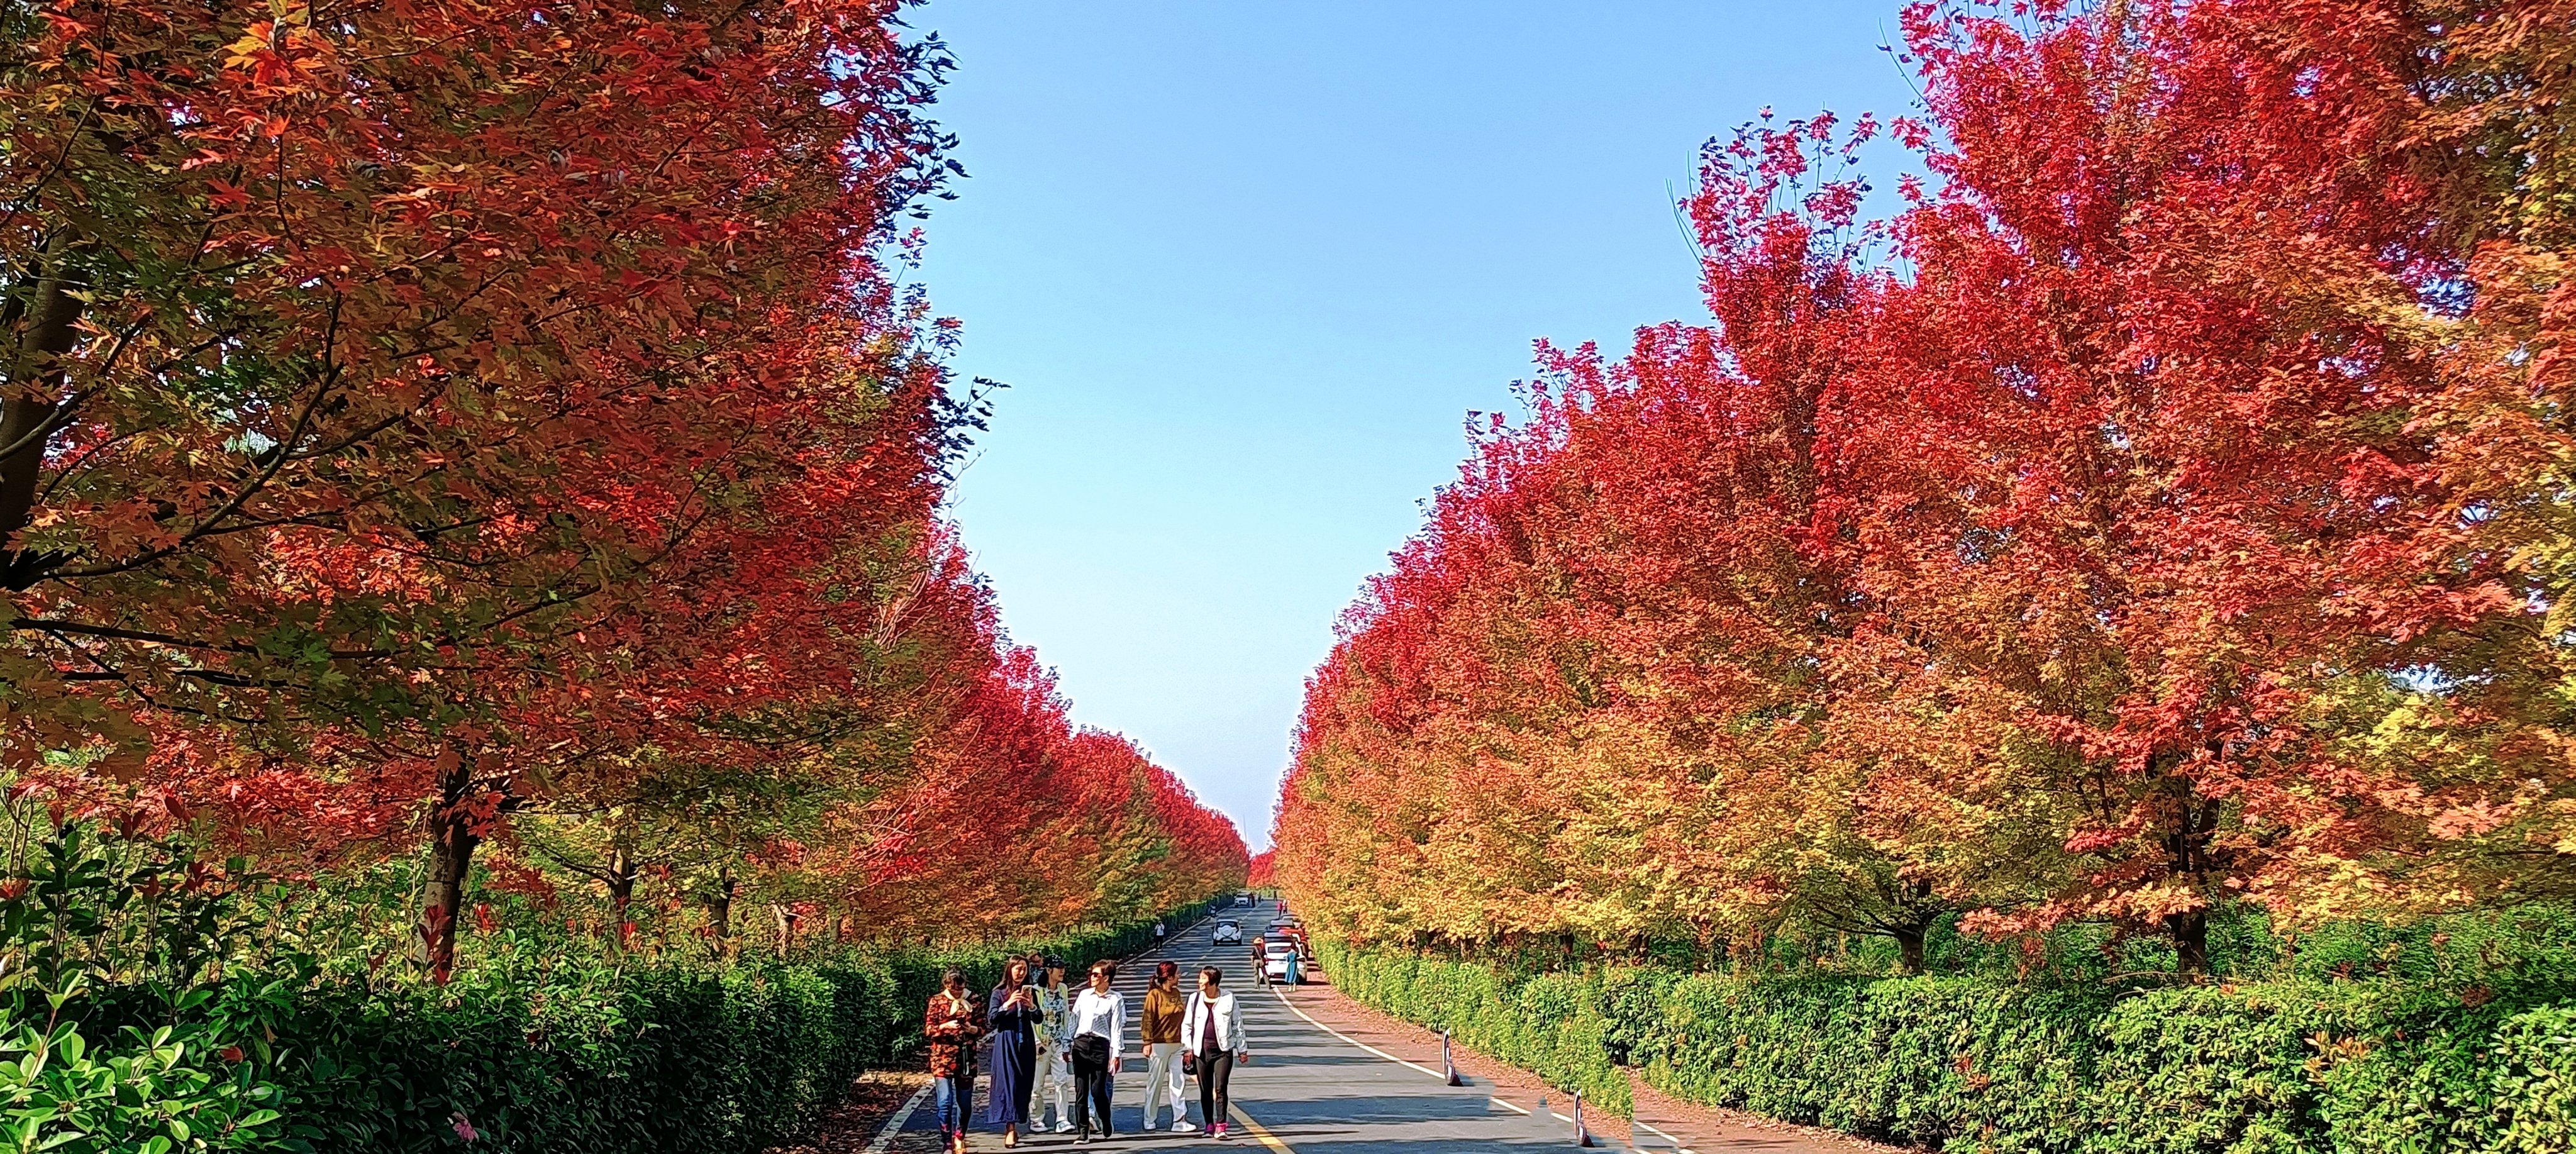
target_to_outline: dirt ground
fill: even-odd
[[[886,1120],[930,1081],[926,1072],[870,1071],[853,1083],[850,1094],[838,1105],[826,1111],[806,1140],[774,1148],[768,1154],[859,1154],[866,1149]]]

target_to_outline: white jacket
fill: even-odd
[[[1124,1036],[1125,1002],[1122,994],[1114,990],[1104,995],[1086,987],[1074,998],[1069,1011],[1068,1040],[1092,1034],[1107,1040],[1109,1054],[1113,1056],[1122,1053]]]
[[[1223,992],[1211,1003],[1202,993],[1193,991],[1185,1011],[1182,1029],[1182,1044],[1190,1052],[1198,1052],[1202,1044],[1205,1024],[1212,1017],[1216,1026],[1219,1048],[1242,1058],[1249,1053],[1242,1028],[1237,996],[1230,992]]]

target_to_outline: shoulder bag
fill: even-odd
[[[1181,1066],[1184,1076],[1195,1078],[1198,1074],[1193,1040],[1188,1036],[1187,1026],[1193,1016],[1204,1004],[1203,995],[1193,992],[1184,1015],[1184,1036],[1182,1042]]]

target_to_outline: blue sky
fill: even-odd
[[[1692,257],[1671,210],[1702,144],[1759,112],[1906,113],[1912,92],[1878,44],[1895,30],[1895,3],[1052,3],[1041,0],[932,0],[912,21],[947,38],[961,64],[939,107],[971,175],[931,217],[925,277],[938,310],[965,323],[958,372],[1009,382],[979,457],[960,479],[953,506],[978,564],[996,583],[1008,629],[1056,668],[1079,721],[1130,734],[1264,846],[1305,678],[1330,647],[1336,618],[1421,520],[1421,502],[1456,473],[1467,412],[1507,410],[1535,338],[1623,347],[1635,326],[1700,315]]]

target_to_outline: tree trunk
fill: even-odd
[[[714,950],[718,956],[723,956],[729,946],[730,932],[730,916],[737,885],[729,866],[720,870],[716,894],[710,903],[709,914],[714,934]]]
[[[2190,975],[2206,975],[2210,969],[2207,935],[2207,910],[2193,910],[2169,915],[2165,919],[2166,927],[2175,944],[2180,972]]]
[[[440,799],[429,814],[428,829],[431,845],[431,864],[418,928],[422,960],[436,983],[444,985],[452,974],[462,891],[479,839],[464,808],[472,782],[472,770],[463,756],[452,754],[453,764],[440,773]]]
[[[67,241],[57,240],[51,247],[47,271],[35,281],[30,297],[18,297],[7,302],[5,319],[14,339],[15,353],[9,364],[5,403],[0,403],[0,583],[19,590],[33,585],[44,563],[19,551],[13,544],[16,535],[31,522],[44,454],[52,436],[46,426],[55,421],[62,403],[66,373],[62,359],[76,344],[83,301],[75,295],[83,286],[63,269],[69,254]]]
[[[1926,927],[1917,925],[1897,928],[1890,932],[1899,944],[1901,972],[1909,976],[1924,974],[1926,962],[1925,955]]]
[[[621,955],[627,948],[632,927],[629,910],[636,879],[636,867],[631,857],[621,848],[611,849],[604,881],[612,906],[615,925],[612,936],[612,951]]]

